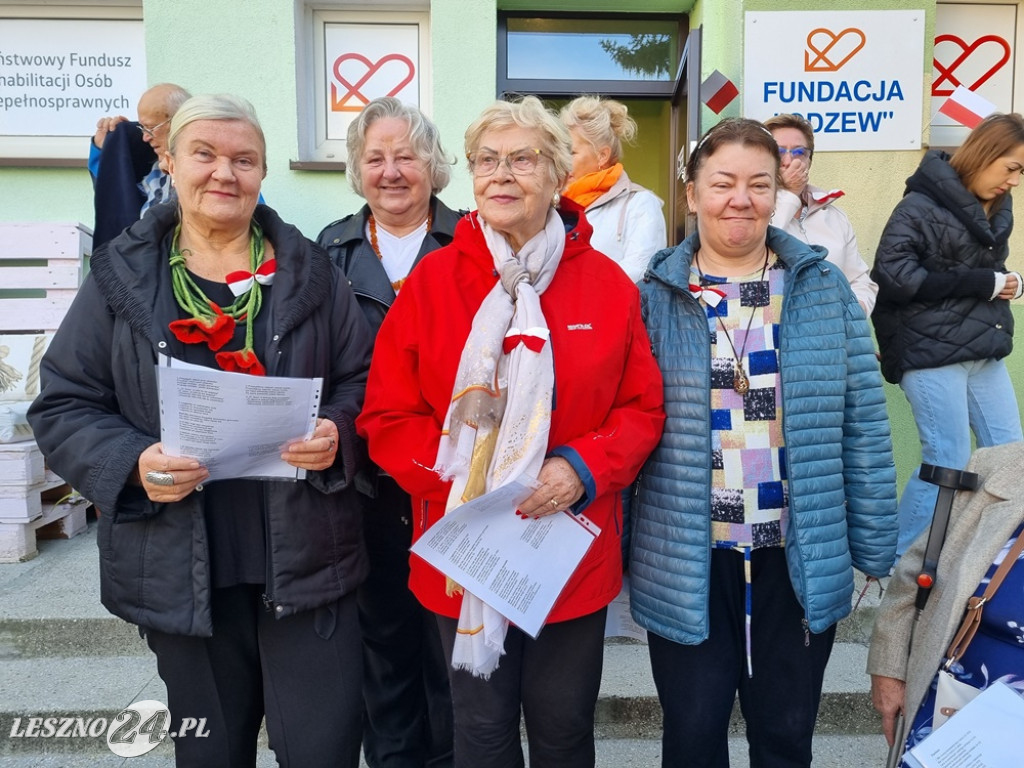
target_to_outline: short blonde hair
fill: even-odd
[[[465,134],[465,149],[467,157],[477,150],[483,133],[517,127],[536,131],[539,137],[539,150],[552,161],[549,166],[552,180],[558,190],[563,188],[572,168],[572,149],[571,138],[565,124],[535,96],[528,96],[516,101],[497,101],[485,109],[477,119],[470,125]]]
[[[788,128],[792,128],[801,132],[804,137],[806,146],[810,155],[813,156],[814,148],[814,133],[813,128],[810,122],[800,115],[788,113],[783,113],[769,118],[762,123],[774,134],[775,129]]]
[[[202,120],[242,121],[253,127],[259,139],[261,156],[264,174],[267,170],[266,155],[266,140],[252,104],[243,98],[229,94],[207,94],[194,96],[185,101],[176,112],[171,120],[170,130],[168,138],[168,150],[172,156],[175,152],[178,138],[180,134],[190,123]]]
[[[594,96],[586,95],[578,97],[562,108],[559,116],[569,129],[576,129],[585,140],[597,151],[606,146],[612,151],[609,160],[612,164],[620,162],[624,143],[633,145],[637,132],[636,122],[629,116],[627,106],[619,102]]]

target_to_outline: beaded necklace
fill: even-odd
[[[181,228],[180,222],[173,233],[169,260],[173,293],[178,306],[192,317],[170,322],[169,328],[178,340],[184,343],[205,343],[215,352],[218,365],[225,370],[264,375],[265,369],[256,356],[253,346],[253,321],[262,306],[261,282],[270,283],[269,279],[251,279],[248,288],[236,294],[235,300],[227,306],[221,306],[210,300],[193,279],[186,267],[186,260],[192,251],[178,247]],[[263,231],[254,220],[250,228],[249,255],[250,272],[254,278],[261,267],[265,252]],[[244,320],[246,324],[245,343],[243,349],[232,352],[217,352],[233,338],[236,323]]]
[[[375,217],[371,214],[368,220],[369,238],[371,247],[381,262],[384,259],[379,245]],[[406,276],[394,281],[390,284],[397,295],[407,278]],[[429,235],[432,225],[432,211],[428,211],[426,222],[426,231]]]

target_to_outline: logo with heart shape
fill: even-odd
[[[804,71],[809,72],[836,72],[866,45],[866,37],[863,31],[855,28],[848,28],[836,33],[826,28],[819,28],[811,31],[806,38],[805,62]]]
[[[956,35],[944,34],[936,37],[934,43],[933,65],[938,74],[932,84],[932,96],[941,97],[950,96],[957,86],[963,85],[973,91],[985,83],[1008,62],[1011,54],[1011,48],[1008,41],[996,35],[985,35],[969,43]],[[989,66],[970,85],[961,79],[954,73],[966,64],[976,72],[982,67]],[[953,58],[947,65],[940,60],[940,55],[948,60],[949,53]]]
[[[388,54],[374,61],[359,53],[346,53],[336,59],[332,68],[336,82],[348,90],[339,98],[338,84],[331,82],[331,110],[335,112],[360,112],[375,96],[366,96],[362,90],[367,85],[375,95],[395,96],[415,78],[415,65],[411,59],[401,54]]]

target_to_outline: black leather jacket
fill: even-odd
[[[375,335],[395,298],[395,292],[384,268],[365,236],[367,220],[370,214],[369,205],[364,205],[360,211],[329,224],[318,236],[318,244],[326,249],[333,262],[345,273],[360,305]],[[423,240],[416,260],[417,264],[427,254],[451,242],[456,224],[461,214],[451,210],[435,197],[431,197],[431,208],[433,212],[431,228]]]

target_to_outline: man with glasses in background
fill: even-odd
[[[796,114],[780,114],[766,120],[764,124],[773,135],[779,148],[781,182],[778,188],[775,211],[770,223],[806,243],[825,247],[828,252],[826,260],[838,266],[850,284],[858,301],[866,315],[870,316],[875,303],[878,286],[870,279],[868,266],[861,257],[852,225],[845,213],[832,204],[845,194],[839,189],[825,190],[808,184],[809,170],[814,150],[813,128],[807,120]]]
[[[161,169],[161,160],[166,150],[171,118],[191,95],[177,84],[161,83],[142,93],[137,106],[138,122],[132,123],[123,115],[100,118],[90,145],[89,168],[95,187],[95,205],[94,248],[114,237],[144,214],[150,206],[175,199],[170,177]],[[124,122],[125,128],[117,129]]]

